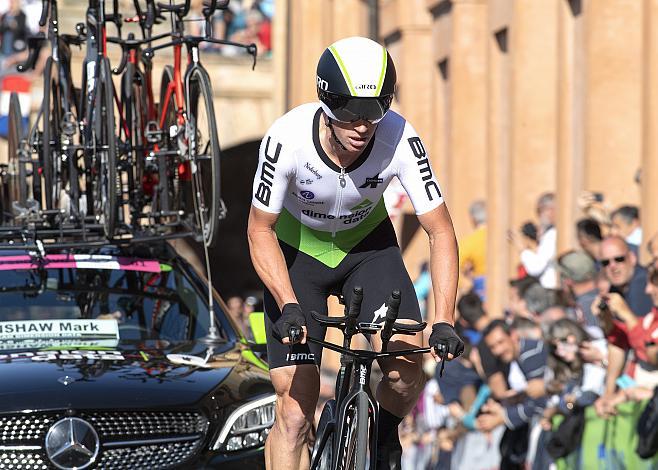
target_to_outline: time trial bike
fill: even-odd
[[[340,368],[336,379],[335,397],[327,401],[321,414],[317,429],[316,439],[311,458],[311,470],[363,470],[367,468],[376,469],[377,455],[377,425],[379,417],[379,406],[369,385],[373,360],[427,353],[431,351],[430,347],[388,351],[388,343],[393,335],[414,335],[425,330],[426,323],[407,324],[396,321],[401,299],[400,291],[393,291],[387,303],[387,312],[383,323],[358,322],[363,296],[363,289],[355,286],[350,303],[343,317],[331,317],[311,311],[311,316],[323,326],[341,329],[345,338],[341,346],[307,335],[307,341],[340,353]],[[361,333],[367,337],[380,331],[382,343],[381,351],[377,352],[369,350],[354,350],[350,348],[351,340],[354,335]],[[293,344],[302,335],[298,327],[292,327],[288,333]],[[442,344],[435,350],[445,364],[448,349]]]

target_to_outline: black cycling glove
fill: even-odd
[[[429,347],[443,349],[443,354],[439,354],[442,358],[442,363],[440,372],[440,376],[442,376],[443,371],[448,354],[452,354],[454,359],[464,352],[464,344],[460,337],[456,333],[453,326],[445,322],[433,324],[432,331],[429,340]]]
[[[283,306],[280,318],[274,323],[273,332],[279,341],[289,336],[289,331],[291,327],[298,327],[301,332],[302,327],[306,326],[306,319],[299,304],[295,303],[288,303]],[[301,333],[299,338],[301,341]]]

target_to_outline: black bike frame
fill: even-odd
[[[372,412],[369,418],[372,432],[370,436],[370,469],[376,468],[377,425],[379,417],[379,406],[369,386],[372,364],[375,359],[427,353],[431,351],[429,347],[395,351],[377,352],[366,350],[350,350],[351,337],[360,330],[351,332],[346,328],[344,339],[342,347],[307,335],[307,341],[337,352],[341,353],[340,362],[341,366],[337,378],[335,394],[336,406],[336,422],[328,424],[326,428],[322,430],[322,434],[318,436],[319,442],[318,450],[310,466],[312,470],[316,468],[328,440],[332,432],[338,437],[334,442],[334,455],[337,463],[340,459],[342,450],[340,439],[343,433],[343,428],[346,423],[346,414],[351,403],[356,400],[359,394],[366,393]]]

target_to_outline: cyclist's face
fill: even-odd
[[[377,127],[377,125],[364,120],[349,123],[333,120],[332,123],[336,135],[340,141],[349,151],[354,152],[363,151],[370,141]]]

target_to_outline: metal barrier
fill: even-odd
[[[619,405],[617,415],[608,419],[598,418],[592,406],[586,409],[586,421],[580,449],[567,457],[557,461],[558,470],[571,470],[575,469],[592,470],[646,470],[658,468],[658,455],[646,460],[641,459],[636,452],[638,437],[636,430],[637,422],[647,402],[630,402]]]

